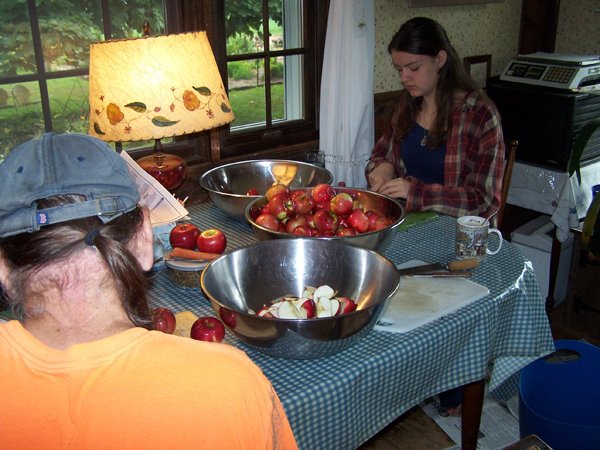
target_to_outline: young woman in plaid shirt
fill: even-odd
[[[373,149],[366,171],[367,180],[372,190],[395,198],[406,199],[406,211],[433,211],[454,216],[468,215],[491,216],[499,207],[504,166],[504,144],[499,114],[494,104],[483,92],[465,70],[456,51],[450,43],[443,27],[432,19],[419,17],[408,20],[393,37],[388,47],[394,65],[398,71],[404,88],[390,125]]]

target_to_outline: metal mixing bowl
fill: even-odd
[[[362,205],[364,211],[372,209],[378,209],[394,220],[392,224],[382,230],[367,232],[351,236],[313,237],[308,238],[323,241],[339,241],[345,244],[361,247],[382,252],[390,245],[398,228],[405,218],[405,211],[403,205],[391,197],[363,189],[343,187],[334,187],[335,193],[346,192]],[[258,224],[251,216],[251,210],[261,207],[267,203],[267,199],[263,196],[251,202],[246,209],[245,218],[252,226],[255,236],[262,241],[276,239],[297,237],[288,233],[270,230]],[[306,187],[305,191],[309,193],[311,189]]]
[[[400,278],[398,270],[392,262],[376,252],[335,242],[312,239],[281,239],[262,242],[235,250],[220,257],[209,264],[202,273],[200,281],[201,287],[217,315],[237,338],[254,349],[272,356],[296,359],[312,359],[331,355],[352,346],[372,329],[383,309],[387,299],[396,291]],[[273,300],[287,294],[300,296],[305,286],[319,286],[326,284],[338,291],[338,296],[348,296],[358,303],[357,310],[347,314],[324,318],[298,319],[282,319],[262,317],[249,313],[249,309],[256,311]]]
[[[232,217],[240,221],[245,221],[245,211],[248,204],[264,195],[269,187],[277,183],[284,184],[291,188],[297,188],[310,187],[322,183],[330,184],[333,179],[331,172],[321,167],[303,162],[287,160],[251,160],[227,164],[213,168],[202,175],[200,179],[200,185],[207,191],[212,202],[219,208]],[[250,196],[245,194],[252,188],[256,188],[260,195]]]

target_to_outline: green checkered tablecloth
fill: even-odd
[[[505,241],[500,253],[488,257],[474,272],[472,280],[489,288],[489,295],[447,316],[403,334],[378,331],[372,331],[351,348],[330,357],[314,360],[288,360],[265,355],[248,348],[228,332],[225,342],[244,349],[270,380],[282,401],[300,448],[309,450],[322,449],[354,449],[410,408],[432,395],[489,376],[489,393],[497,398],[508,398],[516,392],[518,371],[529,363],[554,349],[551,333],[540,291],[531,264],[524,259],[516,247]],[[454,257],[455,218],[440,216],[397,233],[391,245],[384,254],[397,264],[415,259],[431,262],[448,262]],[[166,306],[177,312],[188,309],[198,315],[213,315],[212,309],[199,288],[180,288],[173,284],[164,272],[159,272],[152,280],[151,298],[154,304]],[[191,219],[201,228],[220,227],[228,237],[228,250],[257,242],[249,225],[232,220],[209,203],[189,208]]]

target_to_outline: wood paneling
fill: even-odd
[[[519,43],[519,53],[524,54],[533,53],[538,51],[552,53],[555,49],[556,34],[557,28],[560,4],[560,0],[523,0],[522,5],[522,10]]]

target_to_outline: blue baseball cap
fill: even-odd
[[[96,138],[82,134],[64,134],[46,133],[40,138],[25,142],[13,149],[0,166],[0,237],[6,237],[22,233],[39,231],[40,227],[72,220],[96,216],[106,223],[136,208],[140,198],[138,190],[122,157],[104,142]],[[43,209],[37,209],[37,200],[64,194],[82,195],[86,199],[80,202]]]

